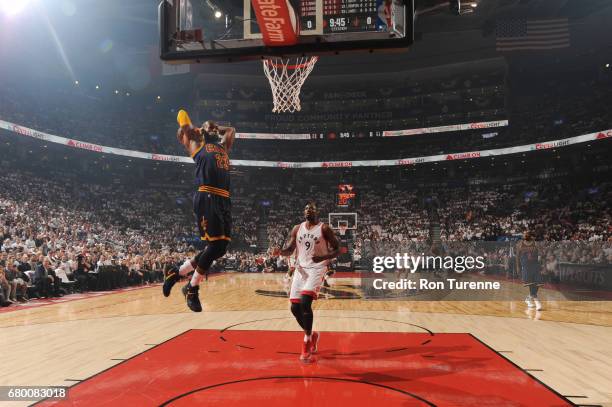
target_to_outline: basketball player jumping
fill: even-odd
[[[317,207],[313,202],[307,204],[304,210],[305,221],[293,227],[288,244],[280,250],[281,255],[290,256],[297,249],[297,259],[289,296],[291,304],[291,311],[298,323],[304,331],[305,335],[300,358],[303,362],[308,363],[313,361],[312,354],[316,353],[320,334],[312,331],[313,321],[312,301],[316,299],[326,273],[329,260],[339,256],[339,243],[332,229],[326,224],[319,221]]]
[[[205,122],[201,128],[194,128],[188,115],[184,110],[180,110],[177,117],[179,128],[177,132],[177,139],[186,149],[196,164],[195,178],[198,188],[194,195],[193,204],[201,239],[208,242],[204,250],[190,260],[185,261],[179,270],[173,269],[167,274],[163,286],[163,295],[168,297],[174,284],[179,280],[180,276],[185,276],[195,269],[191,280],[182,290],[189,308],[195,312],[201,312],[202,308],[199,298],[199,285],[213,262],[224,255],[231,237],[231,205],[229,189],[230,185],[230,166],[227,152],[231,149],[235,136],[235,128],[219,126],[212,121]]]

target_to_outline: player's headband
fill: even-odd
[[[178,113],[177,117],[177,121],[180,127],[187,125],[191,127],[192,127],[192,123],[189,117],[187,112],[185,110],[181,109]]]

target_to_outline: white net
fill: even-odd
[[[273,97],[273,113],[279,113],[288,112],[292,113],[301,110],[300,99],[300,91],[302,86],[318,60],[316,55],[311,57],[301,57],[290,59],[264,59],[263,62],[264,71],[270,83]]]

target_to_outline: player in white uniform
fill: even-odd
[[[338,256],[339,252],[339,243],[332,229],[326,224],[319,221],[317,207],[313,202],[307,204],[304,210],[305,222],[295,226],[292,230],[289,243],[281,249],[281,255],[289,256],[297,250],[297,258],[290,293],[291,311],[305,333],[300,359],[305,362],[313,361],[312,354],[316,352],[320,333],[312,331],[313,321],[312,301],[316,299],[326,273],[329,260]]]

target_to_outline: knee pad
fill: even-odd
[[[296,316],[301,314],[301,304],[299,303],[291,303],[291,310],[292,314]]]
[[[207,247],[198,255],[198,265],[201,269],[205,270],[209,269],[213,261],[221,257],[225,254],[227,249],[228,241],[224,240],[216,240],[208,243]]]
[[[311,314],[313,313],[312,308],[313,297],[306,295],[302,294],[304,295],[301,295],[301,303],[296,305],[300,305],[303,314]]]

